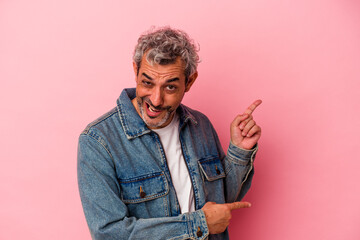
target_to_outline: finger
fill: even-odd
[[[254,110],[262,103],[262,100],[259,99],[255,101],[245,110],[244,114],[248,114],[251,115]]]
[[[249,117],[241,122],[239,126],[239,127],[242,131],[246,125],[249,121],[253,119],[254,118],[250,115]]]
[[[239,115],[241,114],[237,115],[236,117],[231,124],[233,127],[237,127],[241,122],[249,117],[249,115],[245,114],[243,114]]]
[[[250,120],[245,126],[243,130],[242,131],[242,136],[246,136],[251,128],[255,126],[256,124],[257,123],[253,120]]]
[[[256,125],[252,128],[251,128],[247,134],[247,137],[251,137],[256,134],[260,134],[261,132],[261,128],[257,125]]]
[[[226,205],[228,205],[231,211],[237,209],[244,208],[248,208],[252,205],[248,202],[235,202],[231,203],[226,203]]]

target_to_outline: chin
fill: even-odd
[[[140,108],[141,116],[146,125],[150,128],[161,128],[168,120],[170,116],[170,112],[166,112],[165,116],[156,118],[152,118],[147,115],[145,110],[142,108]]]

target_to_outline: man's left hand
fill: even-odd
[[[261,135],[261,128],[256,123],[253,119],[252,113],[262,102],[261,100],[257,100],[247,108],[243,114],[237,116],[233,121],[230,126],[231,140],[233,144],[240,148],[248,150],[252,149],[259,139]]]

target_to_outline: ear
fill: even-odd
[[[138,71],[137,73],[138,69],[137,65],[134,61],[133,64],[133,69],[136,77],[138,75]]]
[[[188,81],[185,88],[185,92],[188,92],[198,76],[198,72],[193,73],[190,77],[189,75]]]

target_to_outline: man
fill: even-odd
[[[249,202],[239,202],[249,189],[253,173],[253,163],[261,130],[250,115],[261,102],[257,100],[242,114],[237,116],[231,124],[231,140],[226,157],[223,151],[216,133],[206,116],[181,104],[184,94],[189,91],[197,76],[197,65],[199,61],[196,48],[185,32],[168,28],[162,28],[145,34],[141,36],[135,49],[133,65],[137,89],[126,89],[121,93],[115,108],[87,126],[80,136],[78,154],[78,178],[80,194],[87,222],[93,239],[228,239],[227,227],[234,209],[250,207]]]

